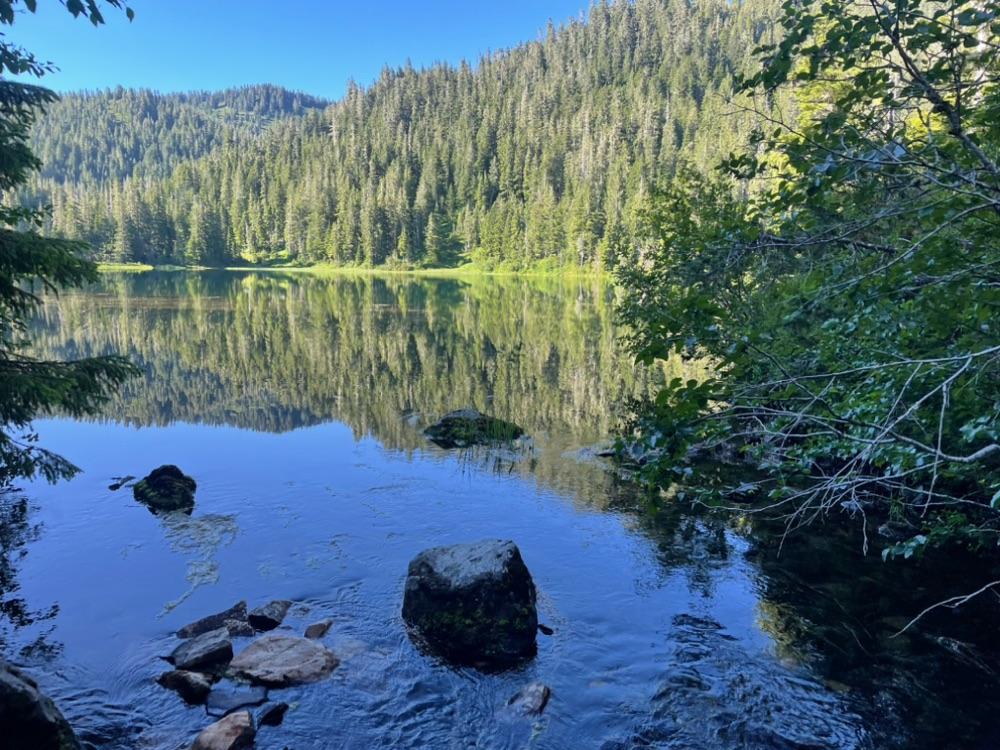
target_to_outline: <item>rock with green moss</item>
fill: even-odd
[[[448,413],[437,422],[425,429],[424,433],[430,440],[440,447],[447,449],[470,447],[476,445],[489,445],[513,441],[521,437],[524,433],[521,427],[513,423],[483,414],[474,409],[463,409]]]
[[[537,625],[536,592],[533,581],[516,545],[512,541],[487,540],[481,542],[429,549],[421,553],[410,563],[404,592],[403,617],[419,643],[450,662],[488,669],[501,669],[515,665],[535,654]]]
[[[190,514],[194,507],[194,494],[197,486],[194,479],[184,474],[177,466],[165,465],[156,469],[133,486],[134,498],[145,505],[154,513],[179,511]]]
[[[40,692],[36,683],[24,673],[0,659],[0,726],[3,730],[0,745],[5,748],[30,748],[34,750],[79,750],[80,746],[73,731],[54,703],[46,696]]]

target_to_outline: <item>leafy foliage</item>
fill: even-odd
[[[39,447],[29,424],[36,415],[55,409],[77,415],[90,413],[104,400],[109,389],[133,372],[133,367],[121,358],[109,356],[63,362],[39,360],[29,355],[25,321],[40,304],[38,290],[52,291],[95,279],[96,270],[92,263],[83,257],[83,243],[43,237],[36,231],[46,220],[45,211],[4,204],[0,206],[0,488],[16,477],[29,477],[39,473],[51,481],[73,474],[76,468],[63,458]],[[28,145],[28,134],[38,110],[56,98],[52,92],[37,86],[0,80],[0,190],[10,191],[23,184],[40,164]],[[51,67],[6,40],[0,40],[0,73],[44,75]],[[66,0],[65,7],[75,16],[84,16],[96,24],[104,22],[97,0]],[[19,2],[0,2],[0,24],[13,25]],[[106,0],[109,7],[126,8],[120,0]],[[34,13],[35,1],[25,0],[23,6]]]
[[[890,518],[907,536],[885,553],[907,557],[929,546],[957,543],[995,550],[998,540],[1000,373],[1000,116],[1000,3],[961,0],[908,0],[849,2],[785,2],[781,22],[786,34],[778,44],[759,47],[762,67],[742,84],[763,124],[748,150],[730,156],[716,175],[685,174],[658,194],[645,212],[648,240],[623,277],[633,292],[623,310],[640,357],[649,360],[673,351],[712,362],[715,375],[703,381],[671,384],[640,417],[636,433],[645,441],[656,435],[664,455],[648,475],[661,485],[678,477],[693,446],[734,449],[767,474],[767,505],[797,527],[835,511],[865,520],[865,545],[878,523]],[[702,496],[723,499],[723,486],[701,486]]]

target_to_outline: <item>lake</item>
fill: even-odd
[[[656,508],[593,454],[593,446],[609,439],[629,400],[646,397],[664,377],[691,373],[677,364],[642,371],[622,350],[614,322],[614,290],[596,281],[353,275],[327,277],[238,272],[107,274],[96,287],[49,301],[34,327],[42,354],[65,357],[121,352],[144,372],[93,420],[45,419],[36,423],[43,445],[68,457],[84,471],[70,483],[23,485],[23,499],[5,499],[0,580],[0,649],[31,670],[91,747],[119,750],[180,748],[212,720],[155,683],[179,626],[246,598],[252,607],[278,597],[296,602],[283,627],[295,632],[326,616],[335,622],[326,642],[343,662],[326,682],[272,693],[293,705],[281,727],[260,730],[257,748],[604,748],[764,749],[825,748],[995,748],[993,674],[964,643],[920,630],[892,638],[909,613],[905,581],[836,534],[820,544],[797,537],[778,556],[773,537],[757,523],[684,508],[668,500]],[[554,633],[539,636],[537,657],[517,670],[493,674],[449,667],[414,647],[399,616],[407,564],[423,548],[486,538],[514,539],[538,585],[539,617]],[[425,440],[421,429],[442,413],[469,405],[521,424],[532,439],[522,451],[443,451]],[[164,463],[175,463],[199,482],[194,515],[153,516],[124,490],[109,490],[115,477],[144,474]],[[533,680],[552,687],[552,700],[541,718],[523,719],[505,709],[507,699]]]

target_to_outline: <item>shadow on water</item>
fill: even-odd
[[[30,518],[31,507],[27,498],[17,491],[0,492],[0,655],[11,654],[14,630],[18,631],[17,641],[20,645],[16,655],[22,661],[37,662],[55,658],[60,652],[60,643],[51,640],[51,623],[59,615],[59,607],[56,603],[38,608],[38,603],[30,604],[20,593],[21,586],[18,580],[18,569],[20,562],[28,553],[30,544],[39,538],[43,531],[41,525],[33,523]]]
[[[243,599],[291,598],[297,602],[286,625],[291,633],[326,615],[336,620],[328,641],[343,663],[329,681],[282,694],[293,706],[282,729],[261,731],[261,750],[328,748],[673,748],[688,750],[927,750],[992,748],[998,671],[978,635],[991,632],[981,620],[968,633],[940,616],[899,638],[889,637],[935,593],[921,583],[920,571],[862,557],[851,533],[795,538],[777,555],[778,531],[759,522],[667,504],[654,509],[586,450],[610,434],[618,404],[646,394],[680,367],[634,368],[616,343],[611,290],[596,282],[460,281],[368,276],[325,279],[236,273],[107,276],[94,290],[64,296],[46,306],[35,328],[44,356],[70,356],[122,351],[145,372],[93,422],[49,420],[38,427],[49,446],[70,454],[87,472],[66,486],[28,488],[38,507],[11,505],[1,523],[0,612],[6,615],[4,651],[25,660],[39,634],[55,646],[38,675],[89,743],[104,750],[177,748],[209,720],[154,684],[179,625]],[[539,639],[539,657],[521,669],[493,676],[448,668],[413,648],[398,612],[408,559],[425,547],[485,537],[515,538],[538,584],[540,619],[555,631]],[[424,440],[421,429],[440,414],[468,404],[519,424],[531,435],[514,450],[441,451]],[[174,461],[199,480],[194,515],[157,519],[108,486],[109,478]],[[505,710],[507,698],[535,679],[550,685],[554,696],[543,716],[525,720]]]

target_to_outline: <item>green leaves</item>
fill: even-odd
[[[82,257],[82,243],[43,237],[36,232],[45,212],[28,208],[6,207],[0,209],[0,491],[16,478],[40,474],[51,482],[73,474],[77,469],[70,462],[35,445],[37,436],[29,426],[36,415],[58,409],[77,415],[93,413],[115,387],[137,372],[129,362],[117,357],[90,358],[67,362],[40,361],[27,354],[26,320],[41,303],[37,290],[52,291],[92,280],[97,273],[94,264]],[[40,108],[56,99],[55,93],[36,86],[4,80],[0,82],[0,190],[16,190],[40,164],[28,145],[28,133]],[[42,76],[52,67],[38,62],[32,55],[8,43],[0,41],[0,72]],[[103,22],[96,1],[65,0],[65,6],[72,15],[86,14],[95,24]],[[0,0],[0,23],[14,24],[16,1]],[[35,0],[24,0],[24,7],[30,12],[37,10]],[[118,0],[106,0],[112,7],[122,7]]]
[[[718,183],[685,175],[652,200],[647,225],[659,242],[647,268],[626,280],[643,295],[623,312],[645,352],[660,352],[669,346],[710,362],[716,375],[709,399],[684,386],[671,383],[656,402],[654,428],[685,436],[689,444],[716,441],[760,458],[781,513],[816,519],[846,509],[871,523],[891,515],[922,532],[885,550],[885,558],[911,558],[929,545],[962,544],[992,551],[1000,534],[1000,464],[976,452],[998,441],[1000,345],[995,323],[1000,312],[1000,96],[992,83],[1000,73],[996,2],[901,0],[876,6],[826,2],[785,3],[781,24],[787,33],[778,45],[763,49],[762,68],[743,84],[763,102],[783,102],[759,112],[762,121],[781,123],[756,132],[750,149],[724,160]]]

